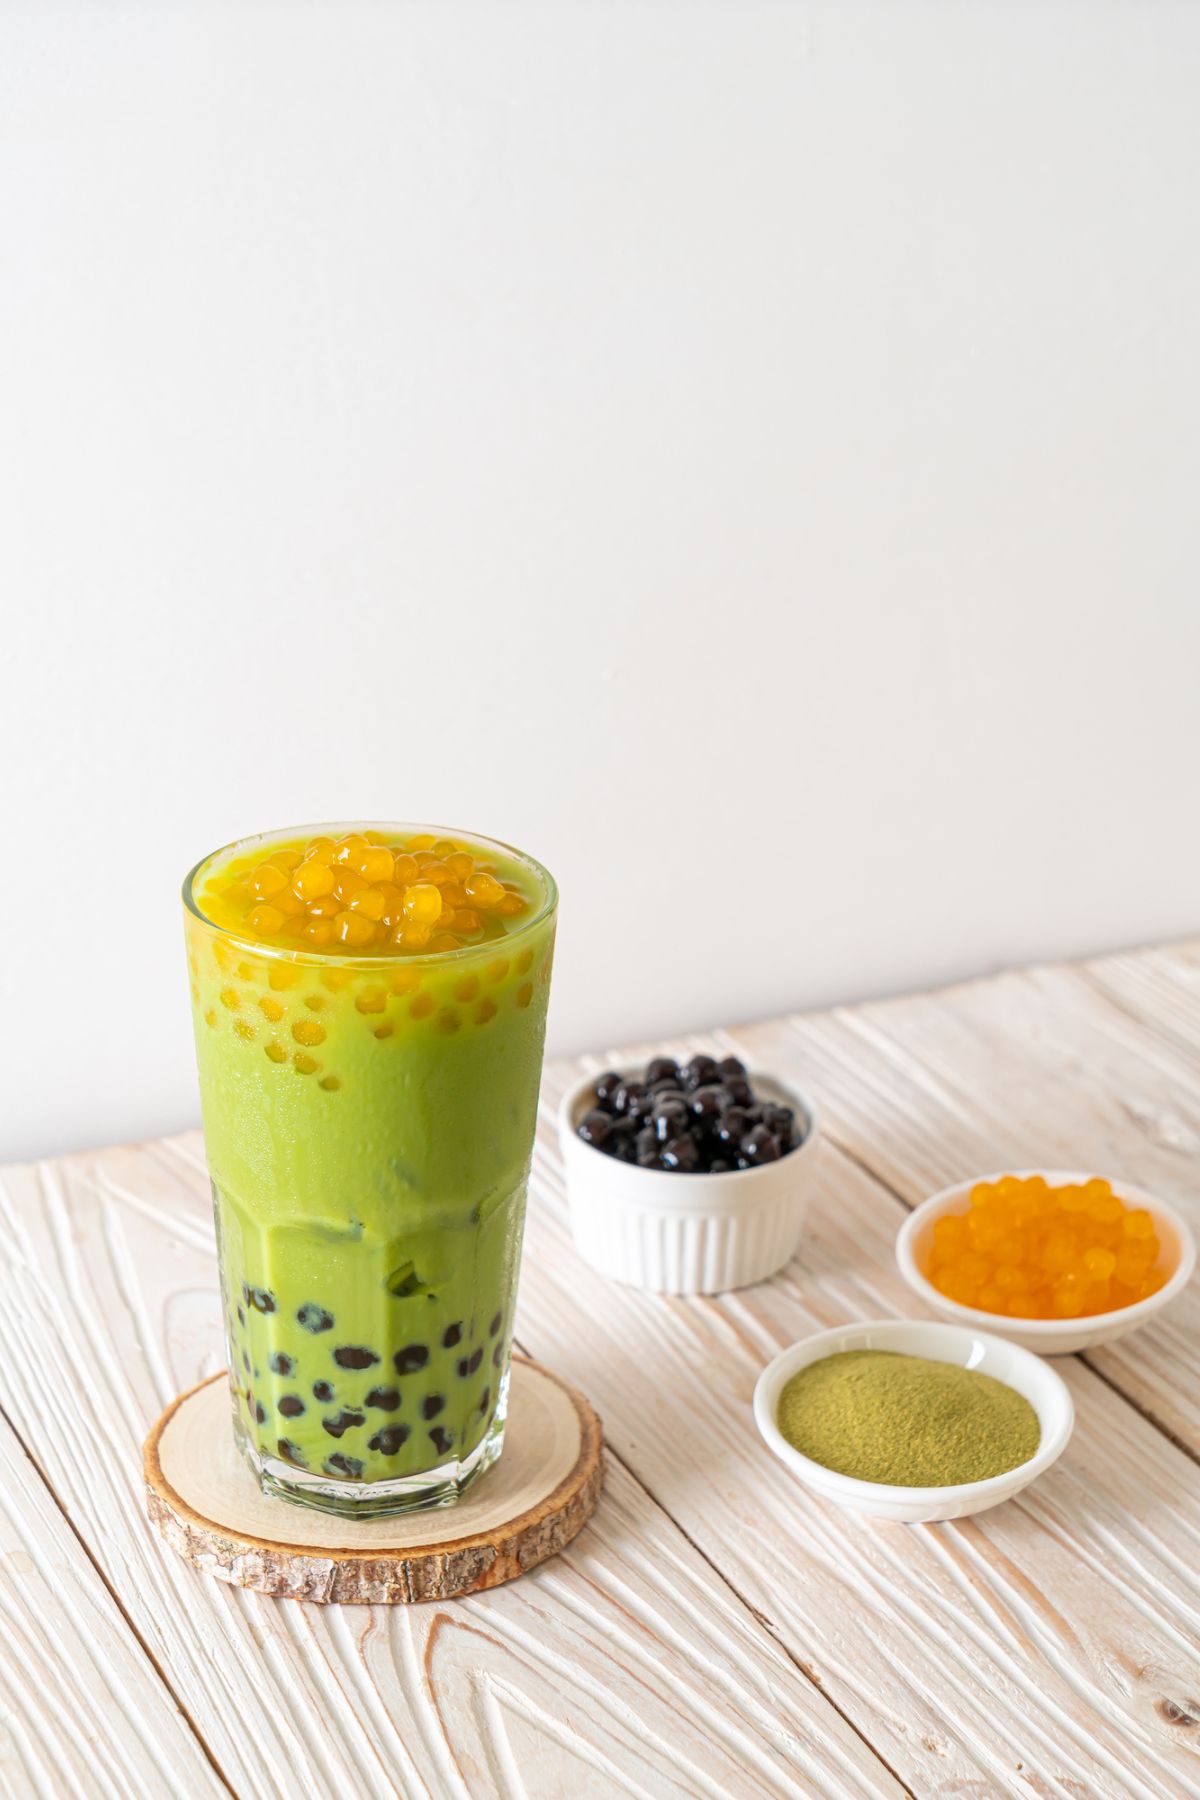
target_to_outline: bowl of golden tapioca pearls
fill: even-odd
[[[930,1197],[910,1215],[897,1236],[897,1263],[908,1285],[935,1312],[950,1321],[975,1324],[1041,1354],[1071,1353],[1122,1336],[1159,1312],[1181,1292],[1195,1268],[1195,1238],[1185,1219],[1170,1205],[1136,1185],[1086,1172],[1026,1170],[981,1176],[955,1184]]]

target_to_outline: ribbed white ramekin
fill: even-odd
[[[558,1115],[572,1233],[577,1251],[597,1270],[621,1282],[669,1293],[714,1293],[764,1280],[789,1261],[798,1244],[808,1200],[817,1120],[813,1102],[801,1091],[767,1074],[749,1073],[757,1096],[791,1106],[805,1129],[804,1143],[776,1162],[745,1170],[712,1174],[688,1174],[644,1169],[602,1153],[578,1137],[576,1127],[594,1102],[594,1075],[581,1079],[564,1095]]]

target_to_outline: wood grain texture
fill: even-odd
[[[1075,1438],[1064,1461],[1014,1502],[965,1522],[908,1529],[856,1521],[801,1491],[759,1442],[748,1411],[754,1380],[768,1357],[806,1332],[850,1319],[921,1314],[895,1270],[891,1246],[903,1212],[895,1197],[830,1142],[822,1146],[808,1231],[796,1261],[774,1281],[716,1299],[668,1299],[610,1285],[572,1258],[561,1203],[552,1111],[565,1074],[549,1074],[540,1143],[542,1204],[532,1218],[523,1277],[529,1348],[587,1387],[604,1411],[608,1441],[877,1748],[915,1794],[1061,1794],[1114,1800],[1199,1793],[1200,1588],[1193,1465],[1077,1358],[1060,1361],[1079,1414]],[[823,1098],[825,1077],[789,1024],[672,1043],[670,1050],[739,1050],[760,1067],[777,1068]],[[582,1340],[574,1324],[580,1308],[604,1317],[604,1337]],[[612,1059],[638,1060],[643,1046]]]
[[[601,1424],[582,1395],[524,1358],[513,1357],[504,1458],[453,1509],[358,1522],[291,1507],[265,1496],[231,1440],[228,1371],[203,1381],[170,1403],[148,1433],[143,1454],[148,1516],[167,1543],[199,1572],[262,1593],[321,1604],[414,1604],[445,1600],[495,1588],[536,1568],[571,1543],[595,1510],[603,1480]]]
[[[11,1429],[0,1420],[0,1793],[16,1796],[79,1796],[172,1795],[182,1800],[224,1793],[199,1740],[188,1726]]]
[[[238,1796],[351,1796],[586,1800],[592,1795],[747,1797],[900,1796],[890,1772],[635,1480],[617,1464],[594,1519],[563,1555],[506,1589],[422,1608],[325,1607],[270,1599],[199,1577],[158,1541],[142,1512],[139,1444],[149,1424],[172,1396],[223,1363],[210,1207],[199,1136],[119,1149],[6,1171],[0,1193],[0,1344],[9,1414],[132,1620]]]

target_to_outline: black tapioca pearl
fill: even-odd
[[[292,1357],[282,1352],[276,1352],[269,1358],[269,1365],[272,1371],[280,1375],[287,1376],[293,1371],[295,1364]]]
[[[333,1353],[334,1359],[341,1367],[354,1370],[365,1369],[379,1362],[380,1358],[375,1352],[364,1346],[347,1345],[337,1347]]]
[[[399,1391],[394,1388],[373,1387],[367,1394],[365,1404],[370,1407],[388,1412],[395,1411],[401,1403],[401,1397]]]
[[[323,1403],[331,1402],[335,1396],[334,1386],[326,1380],[318,1380],[312,1384],[312,1395],[319,1401]]]
[[[460,1342],[462,1337],[462,1322],[457,1322],[448,1326],[443,1333],[442,1342],[444,1348],[452,1348]]]
[[[241,1285],[241,1291],[243,1303],[247,1308],[251,1304],[250,1299],[251,1291],[247,1283],[243,1281]]]
[[[365,1422],[365,1413],[344,1408],[338,1415],[322,1418],[322,1424],[327,1433],[335,1438],[340,1438],[347,1429],[362,1426]]]
[[[248,1292],[248,1304],[263,1314],[273,1313],[276,1309],[276,1301],[272,1291],[260,1288],[251,1288]]]
[[[478,1410],[482,1413],[486,1411],[489,1405],[491,1397],[490,1385],[484,1388],[480,1398]]]
[[[243,1351],[241,1357],[241,1362],[246,1373],[250,1375],[251,1369],[251,1365],[248,1353]]]
[[[364,1463],[360,1460],[340,1453],[336,1453],[328,1458],[324,1466],[326,1472],[341,1474],[353,1479],[361,1479],[364,1472]]]
[[[240,1304],[236,1309],[237,1319],[244,1329],[246,1322],[245,1312]]]
[[[267,1414],[261,1402],[255,1402],[254,1415],[256,1420],[260,1425],[266,1423]]]
[[[494,1347],[492,1355],[493,1365],[498,1371],[502,1365],[502,1360],[503,1344],[499,1341]]]
[[[444,1427],[438,1426],[431,1429],[428,1435],[436,1450],[443,1455],[449,1454],[453,1441],[452,1435]]]
[[[297,1445],[290,1439],[284,1437],[277,1440],[277,1450],[280,1456],[290,1463],[303,1468],[308,1466],[304,1456]]]
[[[393,1360],[396,1372],[401,1375],[412,1373],[417,1371],[426,1365],[429,1359],[429,1348],[424,1344],[410,1344],[395,1353]]]
[[[445,1405],[445,1396],[441,1394],[434,1394],[425,1397],[422,1403],[422,1415],[425,1420],[431,1420],[437,1417]]]
[[[326,1310],[315,1303],[305,1303],[297,1312],[296,1318],[303,1329],[315,1334],[330,1330],[335,1322],[333,1316]]]
[[[278,1409],[281,1414],[287,1417],[297,1417],[305,1412],[305,1406],[303,1400],[298,1395],[284,1395],[278,1403]]]
[[[501,1327],[503,1315],[498,1311],[493,1317],[489,1325],[488,1330],[489,1337],[495,1338]]]
[[[401,1424],[382,1428],[369,1441],[369,1448],[386,1456],[396,1455],[407,1440],[410,1434],[408,1426]]]
[[[459,1359],[456,1365],[456,1372],[460,1377],[465,1378],[475,1373],[480,1367],[483,1353],[482,1348],[477,1348],[470,1356]]]

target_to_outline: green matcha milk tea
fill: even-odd
[[[499,843],[449,830],[389,825],[321,828],[244,839],[204,859],[184,884],[185,920],[205,1141],[214,1201],[236,1439],[264,1490],[331,1512],[361,1517],[452,1503],[502,1451],[513,1316],[540,1076],[557,904],[555,882],[533,859]]]

